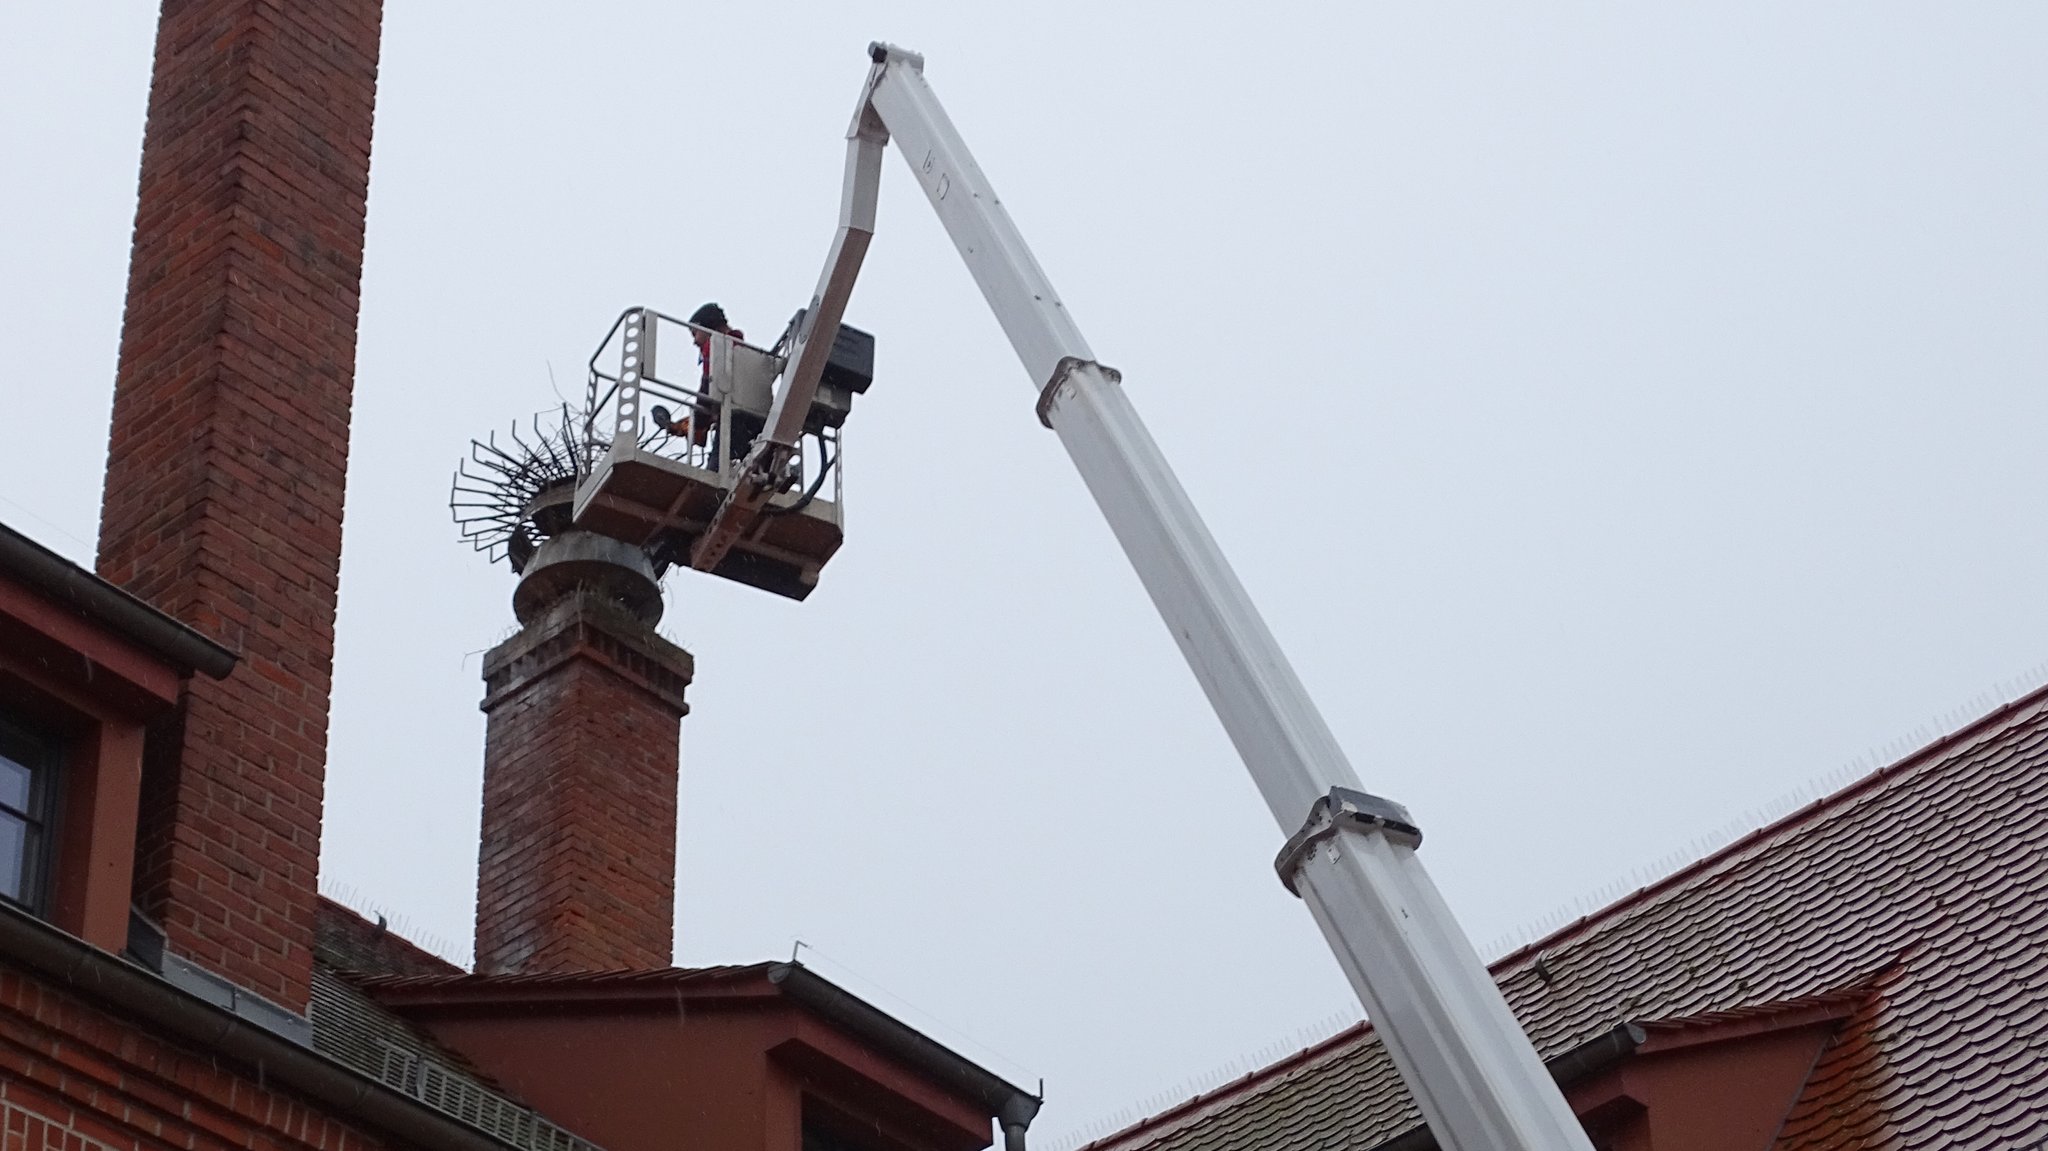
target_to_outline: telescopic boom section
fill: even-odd
[[[879,43],[869,48],[873,63],[851,129],[841,226],[776,403],[769,432],[749,456],[749,471],[767,491],[808,404],[871,231],[881,148],[892,135],[1039,392],[1038,414],[1059,436],[1289,841],[1277,861],[1282,881],[1305,900],[1441,1146],[1455,1151],[1591,1151],[1590,1143],[1416,855],[1421,835],[1399,804],[1365,793],[1335,739],[1119,385],[1119,374],[1099,363],[925,80],[921,56]],[[746,528],[748,495],[731,497],[733,540]],[[701,569],[716,563],[712,531],[692,563]]]

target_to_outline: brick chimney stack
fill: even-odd
[[[228,680],[193,679],[177,730],[157,734],[146,767],[136,866],[136,902],[163,925],[170,950],[291,1009],[308,1004],[343,502],[382,0],[281,4],[259,0],[164,0],[159,23],[101,521],[98,566],[102,575],[242,653]]]
[[[478,973],[554,973],[668,966],[672,963],[680,725],[694,668],[691,655],[654,633],[662,605],[654,568],[640,549],[605,537],[570,530],[546,540],[525,566],[513,603],[523,629],[484,657],[487,723],[474,965]]]

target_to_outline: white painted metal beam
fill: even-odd
[[[786,360],[764,427],[743,460],[735,461],[735,481],[690,552],[690,567],[703,572],[714,569],[748,530],[770,498],[781,488],[787,463],[794,454],[873,234],[883,154],[889,135],[871,107],[868,96],[885,69],[879,61],[873,67],[848,131],[839,222],[817,285],[788,348],[783,349]]]
[[[1101,366],[923,77],[921,57],[877,44],[867,97],[902,153],[1040,393],[1039,414],[1058,434],[1281,827],[1306,847],[1289,855],[1282,876],[1304,898],[1441,1145],[1449,1151],[1592,1151],[1589,1142],[1414,852],[1420,836],[1363,818],[1331,789],[1358,789],[1354,770],[1111,371]]]

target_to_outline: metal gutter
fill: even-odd
[[[1607,1070],[1631,1056],[1647,1038],[1645,1030],[1633,1022],[1624,1022],[1544,1062],[1546,1069],[1561,1089],[1567,1089]],[[1439,1151],[1439,1144],[1426,1124],[1421,1124],[1376,1146],[1369,1151]]]
[[[319,1053],[176,988],[149,971],[99,949],[0,902],[0,961],[18,964],[44,978],[198,1046],[255,1067],[262,1080],[296,1092],[336,1115],[433,1151],[518,1151],[510,1146],[385,1085],[368,1078]]]
[[[367,994],[403,1014],[411,1009],[516,1007],[522,1005],[645,1001],[675,1011],[685,997],[772,996],[861,1041],[869,1049],[911,1070],[925,1081],[977,1106],[1001,1125],[1006,1151],[1023,1151],[1025,1132],[1041,1107],[1041,1097],[1021,1089],[794,961],[705,969],[660,969],[566,974],[389,976],[365,979],[359,985]]]
[[[201,672],[215,679],[226,678],[236,661],[237,654],[109,582],[67,560],[6,525],[0,523],[0,574],[10,576],[115,632],[163,660],[185,670]]]
[[[840,1027],[934,1082],[984,1107],[1002,1126],[1013,1151],[1021,1151],[1022,1135],[1040,1108],[1042,1098],[1017,1087],[797,963],[777,963],[768,968],[767,977],[788,998],[826,1022]]]

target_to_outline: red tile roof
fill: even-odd
[[[1847,1021],[1876,996],[1896,968],[1891,968],[1839,990],[1804,996],[1781,1002],[1699,1014],[1680,1018],[1633,1021],[1645,1038],[1636,1049],[1647,1052],[1708,1040],[1724,1040],[1729,1038],[1821,1023]]]
[[[402,937],[379,920],[374,923],[351,909],[323,895],[317,900],[315,922],[315,959],[334,969],[364,975],[461,974],[463,969]]]
[[[1831,1041],[1785,1124],[1775,1151],[1863,1148],[2006,1149],[2048,1141],[2048,688],[2044,688],[1493,964],[1493,975],[1542,1054],[1549,1059],[1624,1021],[1648,1022],[1753,1011],[1882,979]],[[1089,1145],[1092,1151],[1271,1151],[1371,1148],[1418,1125],[1419,1115],[1367,1023],[1306,1051]]]

